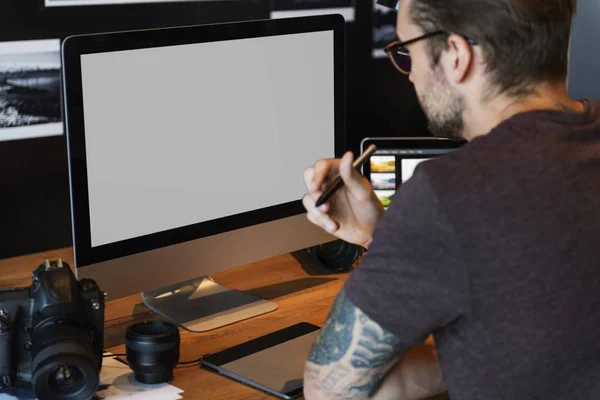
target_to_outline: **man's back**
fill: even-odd
[[[600,399],[600,102],[589,102],[586,115],[553,111],[537,111],[518,115],[506,121],[486,136],[475,139],[458,152],[422,164],[394,201],[404,203],[391,207],[375,239],[381,243],[366,256],[364,272],[359,266],[347,284],[348,297],[369,316],[405,341],[415,341],[425,328],[433,330],[441,364],[450,394],[455,399]],[[397,325],[396,321],[414,321],[415,330]],[[389,265],[391,260],[397,260],[397,265]]]
[[[463,249],[469,280],[471,314],[438,337],[441,355],[450,386],[481,388],[481,393],[472,392],[473,398],[550,398],[571,399],[600,398],[600,128],[598,104],[594,104],[594,123],[583,122],[583,116],[562,114],[555,111],[540,111],[517,116],[486,137],[474,140],[463,153],[431,166],[430,182],[450,212],[449,216]],[[461,371],[463,363],[469,372]]]

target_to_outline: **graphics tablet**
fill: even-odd
[[[424,161],[444,155],[457,149],[464,145],[466,141],[443,138],[365,138],[361,143],[361,153],[372,144],[377,145],[377,151],[363,167],[362,173],[368,179],[384,207],[388,207],[397,189],[411,177],[417,165]]]
[[[202,366],[213,371],[283,399],[292,399],[303,395],[303,380],[304,368],[310,349],[318,334],[320,327],[307,323],[300,323],[220,352],[204,357],[201,361]]]

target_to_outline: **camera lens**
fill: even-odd
[[[77,390],[77,387],[82,385],[82,375],[78,367],[73,365],[62,365],[50,375],[49,380],[49,384],[52,389],[56,392],[63,393],[68,393],[74,390]]]
[[[134,378],[139,382],[149,384],[157,384],[171,381],[173,378],[173,371],[179,360],[180,335],[177,327],[170,323],[162,321],[153,321],[135,324],[127,328],[126,337],[126,350],[127,360],[134,373]]]
[[[316,257],[325,268],[333,272],[340,272],[348,270],[361,255],[361,247],[341,240],[323,244],[316,247],[315,252]]]
[[[93,398],[98,388],[99,382],[99,375],[102,359],[94,351],[91,345],[88,331],[81,329],[75,324],[63,323],[57,323],[50,321],[36,328],[32,334],[32,384],[37,397],[46,400],[88,400]]]
[[[87,400],[93,398],[98,388],[99,380],[97,369],[91,359],[74,354],[65,354],[61,355],[54,355],[47,358],[38,365],[33,375],[32,382],[36,396],[41,399],[56,400]]]

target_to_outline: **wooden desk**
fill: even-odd
[[[334,299],[346,280],[347,274],[310,276],[292,255],[285,255],[235,268],[212,275],[215,281],[231,288],[251,293],[265,299],[274,301],[279,306],[276,311],[202,334],[195,334],[181,329],[181,361],[195,360],[204,355],[216,352],[300,322],[308,322],[321,326],[324,322]],[[176,367],[173,385],[185,390],[181,397],[188,399],[233,400],[237,399],[252,400],[275,398],[259,391],[195,366]],[[154,316],[143,307],[140,294],[106,302],[106,349],[118,355],[125,352],[124,335],[126,327],[134,321]],[[73,256],[71,247],[25,256],[0,260],[0,288],[27,286],[31,285],[31,272],[47,259],[53,260],[61,258],[73,266]],[[450,400],[446,393],[429,400]],[[426,342],[434,342],[431,336]]]
[[[197,359],[203,355],[216,352],[300,322],[308,322],[321,326],[325,320],[334,299],[345,281],[347,274],[341,274],[322,276],[310,276],[290,254],[225,271],[212,275],[216,282],[232,288],[248,292],[273,301],[278,305],[278,309],[271,313],[201,334],[193,334],[181,329],[181,361]],[[185,391],[182,395],[185,399],[209,399],[213,400],[226,399],[274,399],[259,391],[195,366],[176,368],[173,384]],[[46,259],[61,258],[73,266],[73,256],[71,247],[42,253],[8,259],[0,260],[0,288],[27,286],[31,285],[31,272]],[[106,302],[106,324],[107,330],[114,328],[118,332],[125,332],[118,327],[125,327],[134,320],[136,312],[140,309],[141,297],[138,295]],[[107,349],[117,354],[126,352],[123,344],[118,344]],[[118,343],[124,343],[124,333],[110,339]]]

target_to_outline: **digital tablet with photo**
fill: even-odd
[[[371,184],[376,194],[386,209],[390,204],[397,189],[413,175],[415,169],[421,162],[444,155],[457,149],[464,145],[466,141],[443,138],[399,138],[365,138],[361,144],[361,154],[372,144],[377,145],[377,150],[363,167],[362,172]]]

